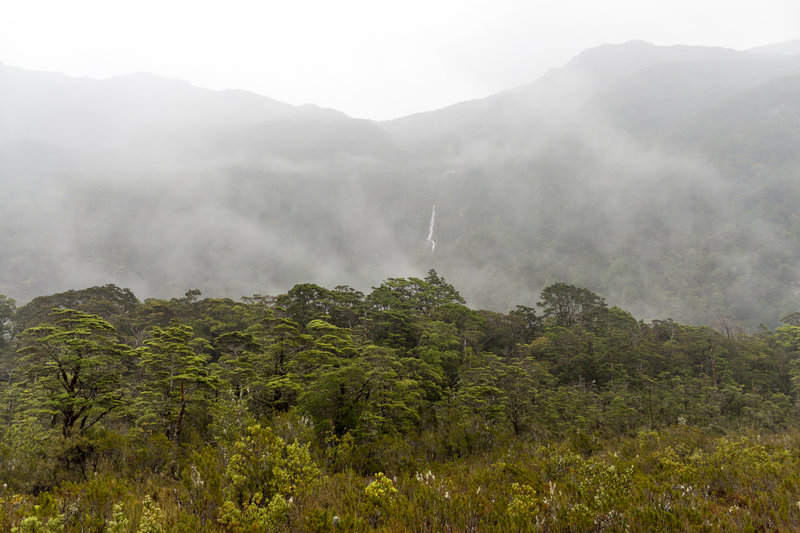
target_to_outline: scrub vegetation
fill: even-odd
[[[545,288],[537,301],[505,313],[468,308],[456,288],[431,269],[424,278],[388,278],[367,295],[346,286],[297,285],[278,297],[206,298],[196,289],[181,298],[139,300],[130,290],[108,285],[38,297],[18,309],[11,298],[0,297],[0,530],[24,532],[79,531],[138,532],[175,531],[717,531],[797,530],[800,526],[800,435],[797,420],[800,395],[800,318],[790,314],[779,328],[749,334],[731,322],[713,328],[684,325],[668,319],[643,322],[587,289],[559,282]]]

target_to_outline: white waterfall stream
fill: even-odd
[[[433,239],[434,234],[435,218],[436,212],[435,203],[432,208],[431,218],[429,224],[429,232],[426,240],[429,244],[431,249],[431,255],[435,252],[436,243]]]

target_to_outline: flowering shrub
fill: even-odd
[[[519,523],[529,523],[535,520],[539,511],[540,500],[538,499],[536,490],[527,485],[521,485],[518,483],[512,483],[512,490],[514,495],[508,506],[507,510],[510,517]]]
[[[248,531],[274,528],[285,520],[295,497],[302,498],[317,484],[320,474],[319,469],[312,460],[307,446],[294,443],[288,445],[268,428],[255,425],[247,428],[245,436],[236,442],[226,472],[229,484],[226,490],[226,498],[222,506],[219,522],[234,531]]]
[[[378,472],[375,476],[375,480],[373,481],[364,489],[364,493],[370,503],[381,510],[389,507],[394,503],[394,499],[398,491],[395,487],[391,479],[385,476],[382,472]]]

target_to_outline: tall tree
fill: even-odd
[[[139,364],[143,372],[143,380],[138,400],[139,407],[142,414],[139,421],[143,426],[162,431],[170,440],[177,440],[183,429],[187,417],[193,413],[192,408],[200,408],[207,400],[207,393],[212,389],[213,381],[209,374],[207,355],[196,352],[192,344],[193,331],[190,326],[174,323],[166,328],[154,327],[144,346],[137,350],[140,360]]]
[[[33,327],[49,319],[50,311],[55,308],[64,309],[74,309],[100,316],[116,328],[118,336],[126,337],[132,334],[132,316],[141,304],[130,289],[118,287],[112,284],[97,286],[80,290],[72,290],[47,296],[36,297],[27,304],[18,309],[14,317],[14,322],[21,328]]]
[[[25,371],[33,385],[41,388],[44,393],[41,408],[53,413],[53,423],[60,423],[62,435],[68,437],[86,430],[100,421],[114,409],[122,404],[123,395],[119,386],[124,359],[129,353],[128,347],[117,342],[115,328],[98,316],[71,309],[56,309],[51,312],[50,320],[38,326],[25,330],[21,335],[20,351]]]
[[[541,300],[536,304],[544,309],[544,317],[547,324],[563,327],[571,327],[575,325],[590,326],[599,318],[606,309],[606,305],[604,299],[587,289],[559,282],[544,288],[540,296]]]

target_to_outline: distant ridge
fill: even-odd
[[[749,49],[749,52],[760,54],[785,55],[800,55],[800,39],[797,39],[789,41],[762,46]]]
[[[532,304],[543,287],[562,280],[600,293],[640,316],[709,324],[721,316],[749,325],[772,324],[800,308],[800,182],[797,178],[800,161],[800,56],[693,46],[657,46],[640,40],[591,48],[532,82],[483,98],[389,121],[358,120],[314,105],[294,106],[246,91],[213,91],[143,73],[96,81],[0,66],[0,176],[5,194],[0,217],[0,292],[18,299],[105,283],[129,287],[139,294],[181,295],[194,286],[210,297],[268,294],[300,282],[350,285],[364,292],[386,276],[418,276],[433,267],[459,286],[471,305],[498,310]],[[431,205],[436,205],[436,251],[427,246]],[[786,43],[760,50],[790,50]]]

